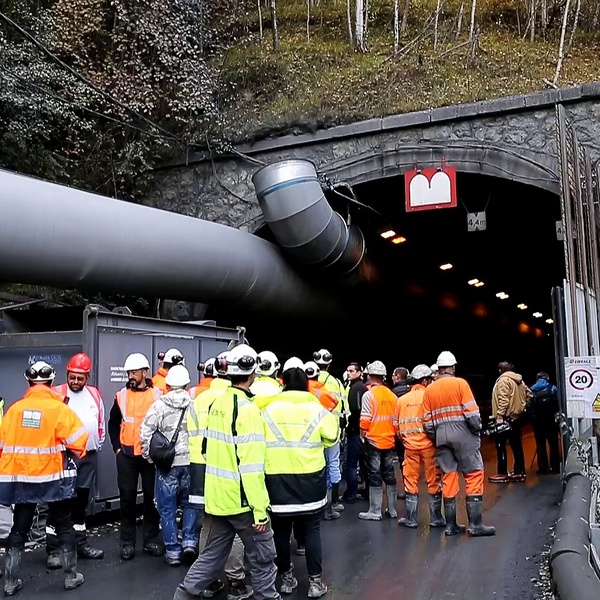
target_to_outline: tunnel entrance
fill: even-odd
[[[551,288],[562,284],[565,274],[563,244],[557,239],[556,224],[561,218],[559,196],[539,188],[491,176],[459,173],[457,183],[459,202],[456,208],[406,213],[403,177],[389,177],[354,186],[358,200],[381,214],[350,204],[335,195],[327,197],[335,210],[344,215],[349,209],[352,220],[361,227],[367,239],[367,257],[377,270],[377,281],[367,285],[334,285],[334,292],[343,309],[337,317],[301,319],[269,318],[220,311],[213,304],[208,312],[223,325],[245,324],[250,342],[259,350],[270,348],[284,359],[293,353],[308,361],[314,350],[324,347],[333,352],[333,372],[340,377],[349,360],[364,363],[380,358],[389,368],[434,362],[440,350],[451,349],[459,360],[458,373],[468,378],[480,399],[488,398],[501,360],[510,360],[531,385],[538,370],[554,371],[554,357]],[[486,231],[468,232],[467,214],[486,210]],[[406,240],[397,244],[379,235],[388,228]],[[268,227],[263,226],[256,234],[272,240]],[[475,279],[484,285],[473,285]]]

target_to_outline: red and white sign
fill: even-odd
[[[445,165],[439,168],[429,168],[405,172],[405,188],[406,208],[407,212],[457,207],[456,174],[455,167]]]

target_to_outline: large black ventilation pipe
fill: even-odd
[[[0,170],[0,281],[81,289],[202,302],[223,302],[249,309],[312,314],[334,309],[332,298],[323,295],[300,277],[286,261],[277,247],[253,235],[219,224],[113,199]]]
[[[338,275],[349,275],[359,267],[365,252],[365,241],[361,230],[354,226],[348,227],[342,217],[332,209],[324,195],[314,164],[308,160],[292,159],[274,163],[262,168],[254,174],[253,181],[258,199],[266,221],[278,242],[298,265]]]

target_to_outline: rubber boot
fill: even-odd
[[[369,511],[358,513],[358,517],[363,520],[380,521],[382,517],[383,490],[382,487],[371,487],[369,490]]]
[[[468,535],[472,537],[476,537],[491,536],[495,535],[496,531],[495,527],[491,526],[482,525],[482,509],[483,497],[480,495],[466,496],[466,504],[469,523],[467,531]]]
[[[387,497],[387,503],[386,516],[396,519],[398,515],[396,509],[397,495],[397,486],[393,485],[388,485],[386,493]]]
[[[418,494],[413,494],[407,493],[405,500],[406,517],[398,519],[398,524],[405,527],[412,528],[417,528],[418,525],[417,520],[418,498]]]
[[[23,584],[22,580],[18,578],[24,550],[14,547],[8,547],[5,557],[5,571],[4,596],[12,596],[22,588]]]
[[[326,585],[322,581],[322,579],[320,575],[316,576],[309,576],[309,583],[308,598],[319,598],[327,593],[328,589]]]
[[[339,512],[335,511],[333,507],[332,496],[332,491],[330,488],[327,492],[327,502],[324,517],[325,520],[330,520],[339,519],[341,516]]]
[[[442,496],[441,492],[436,494],[429,494],[428,501],[429,506],[430,522],[430,527],[446,527],[446,522],[442,514]]]
[[[456,498],[443,498],[446,525],[445,536],[451,536],[466,532],[465,531],[465,526],[457,524],[456,517]]]
[[[60,548],[60,553],[61,561],[65,575],[65,581],[64,585],[66,590],[72,590],[84,583],[84,576],[76,571],[77,563],[77,554],[75,549],[66,545],[62,545]]]
[[[332,507],[334,511],[339,512],[344,511],[345,507],[340,501],[339,496],[339,492],[340,482],[332,484]]]

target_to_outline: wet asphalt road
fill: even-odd
[[[420,506],[420,526],[417,531],[397,527],[396,520],[387,519],[380,522],[362,522],[356,516],[367,504],[362,502],[346,508],[340,520],[323,523],[324,579],[331,589],[325,598],[372,600],[461,600],[532,599],[536,597],[536,588],[532,580],[537,578],[542,551],[550,538],[550,530],[558,516],[561,488],[558,476],[536,477],[534,467],[524,484],[486,485],[484,521],[497,527],[497,536],[490,538],[470,539],[465,535],[446,538],[440,530],[430,530],[426,525],[426,504]],[[62,588],[62,572],[50,572],[45,569],[45,552],[38,550],[26,553],[22,571],[25,587],[15,598],[26,600],[66,597],[72,600],[171,600],[174,589],[184,575],[186,567],[167,567],[161,559],[143,555],[140,550],[133,561],[123,562],[119,559],[117,535],[109,526],[105,532],[92,538],[94,545],[104,549],[106,555],[103,561],[80,561],[80,568],[87,582],[75,591],[67,592]],[[303,557],[294,557],[299,586],[290,599],[305,598],[308,586]],[[485,444],[486,475],[495,472],[495,453],[492,446]],[[526,455],[529,467],[535,451],[531,434],[526,436]],[[464,504],[461,500],[460,522],[465,523]],[[399,514],[403,515],[403,501],[397,503]]]

